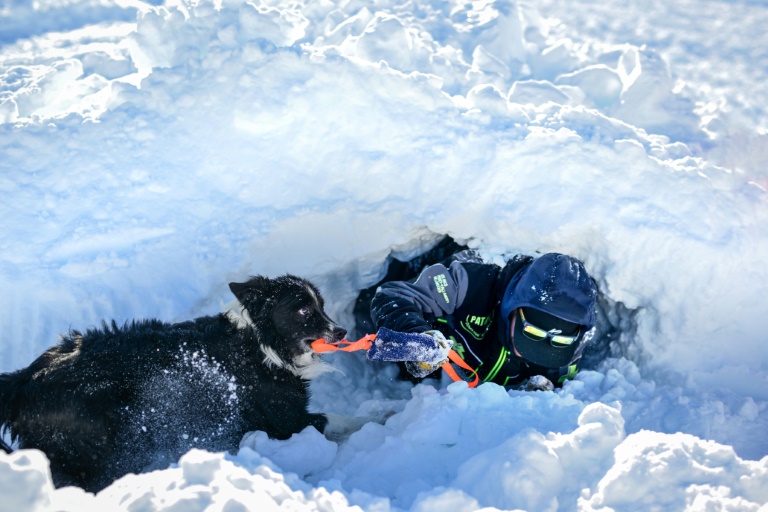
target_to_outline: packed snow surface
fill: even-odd
[[[23,368],[67,330],[148,317],[177,321],[219,312],[232,298],[226,284],[253,275],[299,274],[319,284],[332,317],[351,330],[355,296],[383,276],[389,257],[406,259],[427,250],[446,233],[499,265],[515,254],[568,253],[582,260],[600,288],[599,333],[577,378],[554,392],[524,392],[486,384],[473,389],[445,378],[416,385],[398,380],[394,365],[343,352],[323,357],[340,370],[314,380],[312,409],[375,419],[346,441],[336,444],[310,428],[285,441],[270,440],[263,432],[247,433],[237,454],[192,450],[167,468],[122,478],[95,496],[72,487],[53,490],[44,454],[31,449],[0,456],[0,511],[321,510],[419,511],[524,510],[532,511],[765,510],[768,505],[768,356],[766,332],[768,276],[768,92],[768,4],[754,0],[568,2],[349,0],[243,1],[9,0],[0,10],[0,372]]]

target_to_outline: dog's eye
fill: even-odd
[[[298,314],[302,316],[307,316],[311,313],[310,312],[309,308],[305,307],[304,307],[300,309],[299,308]]]

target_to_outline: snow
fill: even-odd
[[[383,276],[388,255],[412,257],[448,233],[499,264],[516,253],[564,252],[580,258],[599,285],[603,349],[586,353],[586,369],[557,392],[508,391],[489,383],[473,389],[447,379],[417,386],[395,380],[395,367],[346,352],[323,356],[339,369],[313,382],[313,410],[388,420],[369,423],[340,445],[309,429],[281,442],[250,432],[236,454],[191,451],[168,468],[122,478],[97,495],[52,487],[44,455],[33,450],[0,455],[0,510],[414,510],[765,510],[768,504],[768,355],[764,347],[768,281],[768,198],[765,31],[768,6],[753,0],[660,1],[420,2],[178,0],[158,6],[138,1],[50,0],[41,2],[6,2],[0,10],[0,326],[0,372],[24,367],[66,330],[149,316],[173,322],[220,311],[232,300],[226,283],[254,275],[300,274],[320,285],[332,317],[351,329],[354,297]]]

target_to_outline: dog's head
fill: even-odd
[[[331,343],[342,340],[346,334],[346,330],[337,325],[324,311],[324,301],[318,289],[310,281],[291,275],[286,275],[274,279],[258,276],[254,277],[243,283],[230,283],[229,287],[244,309],[240,325],[249,323],[256,329],[266,361],[271,364],[292,369],[305,378],[309,378],[304,370],[320,362],[311,348],[311,342],[322,337]]]

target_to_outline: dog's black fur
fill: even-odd
[[[308,380],[321,372],[323,365],[311,349],[310,342],[319,338],[339,342],[347,333],[327,316],[319,290],[308,281],[288,275],[274,279],[255,277],[244,283],[231,283],[229,287],[240,303],[227,313],[176,324],[163,323],[157,320],[134,321],[121,327],[114,323],[83,333],[72,331],[25,369],[0,375],[0,422],[20,448],[39,448],[49,457],[55,485],[77,485],[89,491],[97,491],[128,472],[138,472],[172,462],[193,446],[213,450],[236,450],[244,433],[259,429],[276,439],[285,439],[311,425],[327,433],[328,420],[325,415],[308,413]]]

